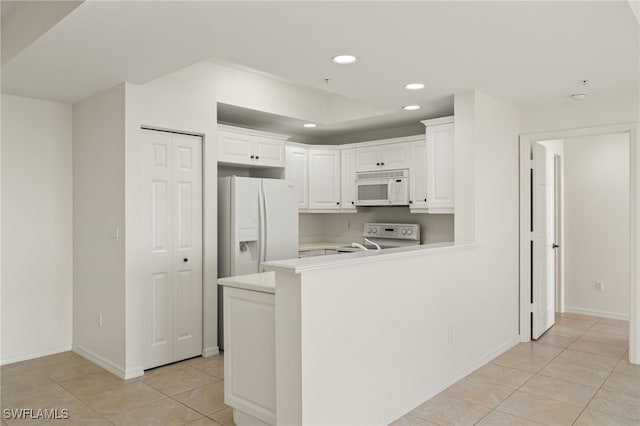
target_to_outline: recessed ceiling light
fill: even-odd
[[[341,54],[343,55],[339,55],[335,56],[331,59],[333,63],[340,64],[350,64],[354,63],[358,60],[355,56],[346,54]]]
[[[304,122],[303,127],[308,128],[313,128],[317,127],[317,124],[313,123],[305,123]]]
[[[424,84],[422,83],[409,83],[404,86],[404,88],[407,90],[420,90],[424,88]]]
[[[417,110],[421,108],[420,105],[407,105],[402,107],[405,110]]]

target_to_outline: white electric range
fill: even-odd
[[[390,248],[420,245],[420,225],[416,224],[382,223],[365,223],[363,233],[364,241],[358,242],[355,247],[351,245],[337,248],[338,253],[354,252],[366,250],[374,250]]]

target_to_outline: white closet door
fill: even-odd
[[[173,134],[174,165],[173,182],[174,201],[173,206],[173,233],[174,237],[173,256],[174,279],[173,294],[173,335],[174,339],[173,362],[202,354],[202,153],[201,137]]]
[[[147,369],[201,354],[202,348],[202,151],[201,138],[158,131],[143,130],[148,156],[148,168],[145,172],[150,191],[145,195],[148,201],[149,210],[148,243],[149,255],[148,269],[143,285],[143,367]]]

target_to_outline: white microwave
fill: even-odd
[[[404,169],[402,170],[394,170],[356,173],[356,206],[396,206],[409,204],[409,187],[408,170]]]

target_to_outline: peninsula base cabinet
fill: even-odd
[[[224,363],[224,402],[233,408],[234,423],[239,426],[276,425],[275,327],[275,294],[226,286],[223,293],[224,315],[225,356]]]

